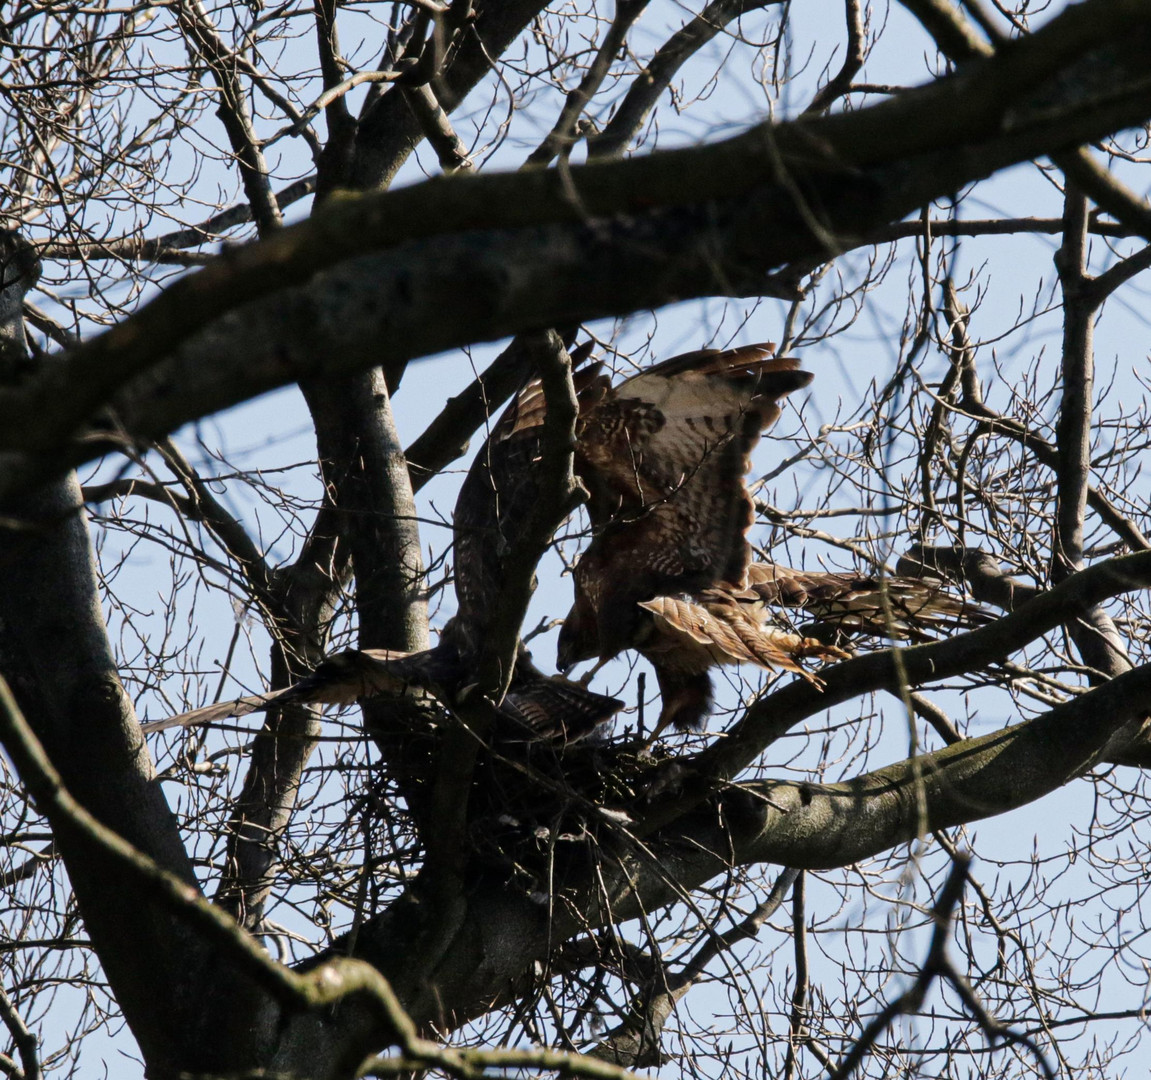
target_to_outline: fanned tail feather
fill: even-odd
[[[729,601],[702,603],[680,597],[664,596],[639,604],[655,616],[657,629],[666,635],[686,637],[704,649],[713,661],[720,664],[751,663],[769,670],[778,669],[794,672],[817,686],[822,682],[799,663],[800,659],[837,660],[846,658],[851,654],[813,638],[758,624]]]

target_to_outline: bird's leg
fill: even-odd
[[[636,751],[637,755],[642,758],[650,755],[651,748],[655,745],[664,731],[672,724],[674,717],[674,710],[664,707],[651,734],[641,742]]]
[[[603,667],[608,663],[610,658],[601,658],[596,664],[577,680],[581,686],[586,688],[597,673]]]

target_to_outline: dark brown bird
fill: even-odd
[[[711,667],[741,663],[792,671],[819,685],[801,661],[842,659],[850,655],[834,641],[861,635],[921,639],[934,629],[978,622],[977,609],[925,581],[844,573],[799,571],[769,563],[752,563],[747,534],[754,512],[744,479],[754,444],[779,416],[779,399],[811,382],[794,358],[775,358],[768,344],[720,352],[704,350],[661,363],[606,391],[580,412],[576,469],[591,493],[589,509],[594,538],[574,569],[576,601],[561,630],[557,656],[561,671],[584,659],[607,660],[627,648],[637,648],[655,667],[662,703],[656,734],[668,726],[698,728],[710,709],[713,693]],[[800,629],[778,623],[779,608],[797,608],[811,624]]]
[[[657,596],[696,592],[720,585],[742,588],[751,554],[745,535],[753,520],[753,506],[744,483],[751,450],[780,414],[779,399],[812,381],[793,358],[772,356],[773,345],[762,344],[724,351],[702,350],[659,363],[607,391],[579,416],[576,469],[591,494],[587,505],[594,537],[574,570],[576,598],[560,632],[558,658],[561,671],[584,659],[607,659],[636,644],[650,620],[638,605]]]
[[[724,351],[702,350],[657,364],[604,393],[580,418],[576,468],[591,494],[588,507],[594,537],[574,570],[576,601],[560,632],[557,660],[562,671],[584,659],[608,660],[626,648],[638,648],[655,666],[663,703],[659,725],[697,726],[709,708],[712,692],[708,670],[717,663],[748,661],[802,670],[792,655],[825,655],[822,643],[779,639],[754,620],[743,619],[728,595],[744,587],[751,554],[746,535],[753,519],[753,506],[744,481],[753,447],[780,415],[779,400],[812,380],[793,357],[775,357],[770,343]]]

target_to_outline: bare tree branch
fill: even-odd
[[[569,152],[576,139],[577,127],[581,115],[600,87],[617,55],[624,44],[628,31],[647,5],[648,0],[617,0],[615,15],[607,30],[592,62],[585,70],[579,85],[568,93],[563,108],[552,129],[540,144],[527,158],[526,166],[546,166],[557,156]]]
[[[622,155],[642,127],[659,97],[664,93],[681,67],[719,33],[726,24],[748,12],[775,4],[780,0],[713,0],[702,12],[674,34],[656,53],[646,67],[633,82],[623,102],[603,131],[588,136],[588,160],[613,158]]]
[[[403,309],[414,315],[412,295],[457,293],[450,269],[464,270],[444,235],[458,223],[507,230],[531,226],[515,245],[507,232],[496,258],[536,267],[527,301],[503,273],[496,303],[482,305],[485,336],[544,322],[557,324],[716,289],[716,263],[728,267],[724,292],[752,289],[762,269],[824,249],[829,234],[864,233],[972,177],[1061,145],[1071,145],[1151,113],[1140,84],[1099,101],[1089,94],[1065,100],[1057,129],[1044,114],[1018,107],[1070,56],[1119,43],[1134,58],[1143,22],[1129,23],[1125,9],[1096,0],[1089,15],[1073,7],[1009,52],[968,66],[954,76],[869,109],[755,130],[725,143],[572,170],[581,208],[571,207],[567,184],[546,173],[452,179],[451,186],[421,185],[378,197],[341,201],[309,221],[178,282],[131,319],[91,342],[36,386],[0,404],[5,449],[55,447],[126,381],[152,364],[155,357],[243,303],[311,278],[318,269],[376,248],[431,237],[421,206],[435,194],[435,263],[419,263],[420,244],[403,244],[404,258],[389,268],[403,277]],[[377,277],[373,313],[388,314],[393,333],[371,338],[393,342],[379,362],[411,357],[477,336],[474,314],[464,325],[414,320],[398,332],[399,311],[378,299],[388,291]],[[230,375],[224,403],[315,370],[299,359],[288,365],[279,351],[271,369],[262,369],[254,346],[250,363]],[[581,245],[578,260],[567,242],[586,229],[583,214],[622,213],[597,259]],[[817,202],[836,192],[837,213],[814,234],[810,212],[790,201],[808,183]],[[789,180],[774,191],[785,204],[745,200],[786,162]],[[216,407],[181,374],[183,412]],[[346,370],[362,363],[358,349],[333,350],[329,340],[323,354],[330,365],[335,351]],[[467,236],[466,275],[473,291],[478,271],[474,231]],[[151,401],[152,428],[176,421],[170,394],[166,409]],[[940,106],[940,95],[962,94],[970,103],[961,116]],[[812,167],[807,148],[820,139],[835,156]],[[638,214],[617,184],[643,194],[644,211]],[[963,156],[952,153],[957,137],[978,144],[978,151]],[[550,256],[550,291],[540,290],[543,251]],[[496,310],[519,312],[507,325],[492,321]],[[652,250],[660,252],[661,273],[652,275]],[[1113,88],[1122,85],[1122,69],[1112,65]],[[57,392],[64,379],[74,388],[69,396]],[[41,418],[31,431],[25,418],[32,412]],[[1011,116],[1010,138],[1002,132],[1006,114]],[[537,226],[558,221],[551,236]],[[717,233],[716,213],[729,223]],[[701,219],[700,198],[712,206]],[[847,183],[857,198],[844,198]],[[898,163],[899,183],[889,172]]]
[[[28,1027],[17,1011],[8,995],[0,987],[0,1018],[8,1030],[20,1056],[22,1067],[19,1073],[19,1080],[40,1080],[43,1074],[39,1057],[39,1041],[36,1036]]]
[[[181,22],[189,37],[200,49],[220,89],[221,103],[218,112],[238,161],[245,190],[258,228],[263,235],[282,224],[282,214],[270,187],[268,166],[260,147],[242,86],[238,78],[236,57],[219,36],[200,0],[188,0],[179,9]]]
[[[839,98],[847,93],[855,76],[862,67],[866,57],[863,14],[859,0],[845,0],[848,37],[843,63],[839,71],[830,81],[821,88],[804,111],[804,115],[815,115],[824,111]]]

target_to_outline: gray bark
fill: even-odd
[[[293,380],[352,372],[382,362],[385,367],[452,346],[703,295],[741,295],[762,290],[767,274],[783,264],[846,250],[871,231],[1002,167],[1095,138],[1151,116],[1151,94],[1142,75],[1151,32],[1144,7],[1099,1],[1066,11],[1041,30],[944,78],[870,109],[755,129],[725,143],[572,169],[569,184],[551,172],[449,178],[378,196],[330,201],[323,214],[187,278],[23,393],[0,396],[0,440],[10,484],[46,468],[21,456],[30,450],[81,458],[99,449],[60,451],[60,441],[110,399],[132,433],[153,438],[185,421]],[[458,301],[445,311],[445,295]]]

